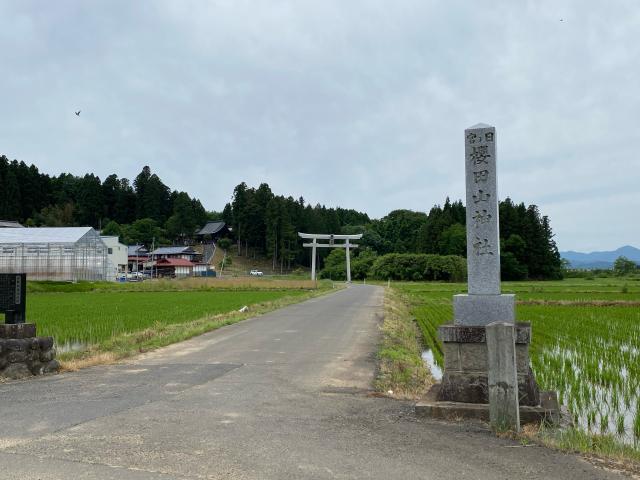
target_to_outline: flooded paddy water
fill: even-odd
[[[531,322],[533,333],[530,356],[536,379],[542,390],[557,390],[561,402],[571,413],[578,428],[593,435],[610,435],[620,442],[640,448],[640,282],[610,278],[592,280],[574,279],[556,282],[516,282],[503,284],[503,292],[517,294],[516,320]],[[436,332],[439,325],[451,322],[453,317],[451,303],[452,295],[466,291],[465,284],[408,283],[397,285],[412,306],[411,310],[421,328],[427,349],[422,356],[436,378],[441,377],[442,355]]]

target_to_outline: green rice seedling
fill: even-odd
[[[587,414],[587,426],[589,431],[591,431],[592,426],[594,426],[596,422],[596,411],[594,410],[590,410]]]
[[[609,421],[608,414],[604,413],[600,413],[600,432],[601,434],[605,434],[608,430]]]
[[[532,323],[532,342],[530,348],[530,358],[536,379],[542,390],[557,390],[563,403],[570,408],[579,425],[585,430],[606,430],[606,435],[614,435],[627,442],[632,441],[634,421],[624,419],[633,419],[640,397],[640,282],[631,283],[613,278],[595,278],[591,280],[577,279],[541,283],[537,282],[503,282],[503,291],[516,294],[516,319]],[[452,295],[466,291],[466,284],[433,283],[397,283],[395,287],[404,294],[418,323],[429,322],[429,329],[422,329],[434,344],[439,345],[436,333],[439,325],[453,321]]]
[[[626,431],[625,424],[625,419],[624,415],[619,415],[617,419],[616,426],[616,432],[619,437],[623,437],[624,436]]]
[[[299,290],[291,291],[284,290],[274,291],[192,291],[128,292],[108,291],[100,293],[91,292],[55,293],[32,294],[29,298],[27,317],[37,322],[39,331],[43,336],[53,336],[58,345],[77,342],[88,344],[100,343],[116,335],[144,330],[154,325],[168,325],[186,322],[207,316],[238,310],[246,305],[250,306],[279,299],[288,296],[299,296],[305,293]]]

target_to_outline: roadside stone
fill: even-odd
[[[31,350],[29,349],[24,352],[26,356],[26,361],[27,363],[31,363],[35,361],[38,361],[40,356],[40,352],[37,350]]]
[[[39,362],[34,362],[30,364],[29,368],[32,374],[35,375],[42,375],[44,372],[45,365],[42,363],[38,361]]]
[[[24,339],[9,339],[5,341],[5,346],[8,351],[25,351],[27,348],[27,344]]]
[[[45,365],[43,369],[43,373],[56,373],[60,370],[60,365],[58,361],[54,359],[53,359]]]
[[[41,350],[48,350],[52,348],[54,343],[53,338],[54,337],[38,337],[37,341],[38,340],[40,347]]]
[[[29,377],[33,374],[31,372],[28,368],[24,363],[15,363],[11,364],[0,373],[0,376],[10,379],[19,379]]]
[[[7,359],[10,364],[12,364],[23,363],[27,361],[27,356],[26,352],[22,351],[12,351],[7,355]]]
[[[60,367],[59,363],[55,359],[56,351],[52,337],[17,338],[0,338],[0,378],[9,379],[22,378],[33,375],[41,375],[45,373],[53,373],[58,371]]]
[[[55,353],[55,348],[51,348],[51,349],[43,351],[40,352],[39,359],[42,362],[48,362],[52,361],[55,357],[56,351]]]

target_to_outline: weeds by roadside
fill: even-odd
[[[433,383],[431,376],[421,357],[422,347],[418,328],[399,292],[391,288],[385,288],[384,319],[382,326],[382,336],[378,352],[379,368],[375,386],[376,390],[397,398],[412,399],[420,398]]]
[[[640,453],[636,448],[622,443],[612,435],[595,435],[580,430],[574,427],[562,428],[551,427],[544,424],[528,424],[523,426],[521,432],[512,437],[523,443],[531,442],[568,453],[578,453],[593,463],[606,468],[617,470],[636,475],[640,475]]]

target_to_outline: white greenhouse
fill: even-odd
[[[110,280],[111,272],[108,263],[108,249],[96,231],[90,227],[46,227],[42,228],[0,228],[0,273],[26,273],[29,280],[79,281],[84,280],[94,281],[101,280]]]

